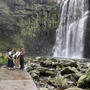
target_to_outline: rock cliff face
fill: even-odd
[[[55,31],[58,25],[58,20],[59,4],[54,0],[0,0],[0,51],[4,50],[4,51],[12,47],[18,48],[25,47],[27,54],[32,55],[48,55],[54,43],[55,39]]]

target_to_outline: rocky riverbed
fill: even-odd
[[[40,90],[88,90],[90,87],[90,62],[81,62],[77,60],[71,59],[64,59],[66,60],[62,59],[63,60],[59,59],[57,60],[54,58],[38,57],[40,58],[26,58],[26,60],[25,69],[30,73],[36,84],[39,89],[40,87]]]

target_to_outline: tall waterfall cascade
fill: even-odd
[[[59,25],[56,31],[56,39],[55,44],[53,48],[53,56],[56,57],[60,57],[73,58],[71,57],[76,58],[74,57],[79,58],[83,58],[84,42],[84,32],[86,28],[86,24],[88,16],[89,11],[88,10],[88,0],[61,0],[60,3],[60,20]]]

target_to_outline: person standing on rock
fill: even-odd
[[[15,66],[16,70],[19,66],[20,58],[21,52],[19,48],[18,51],[17,49],[15,56],[16,54]]]
[[[22,49],[21,49],[20,62],[20,69],[23,70],[24,68],[24,60],[25,52],[24,48]]]
[[[14,53],[15,55],[15,50],[13,49],[11,49],[8,54],[8,66],[7,64],[8,69],[12,69],[14,67],[13,58]]]

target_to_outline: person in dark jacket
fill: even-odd
[[[20,60],[20,69],[23,70],[24,68],[24,60],[25,52],[24,47],[21,51]]]
[[[8,63],[7,67],[10,69],[12,69],[14,67],[13,58],[14,53],[15,55],[15,50],[13,49],[11,49],[8,54]]]

